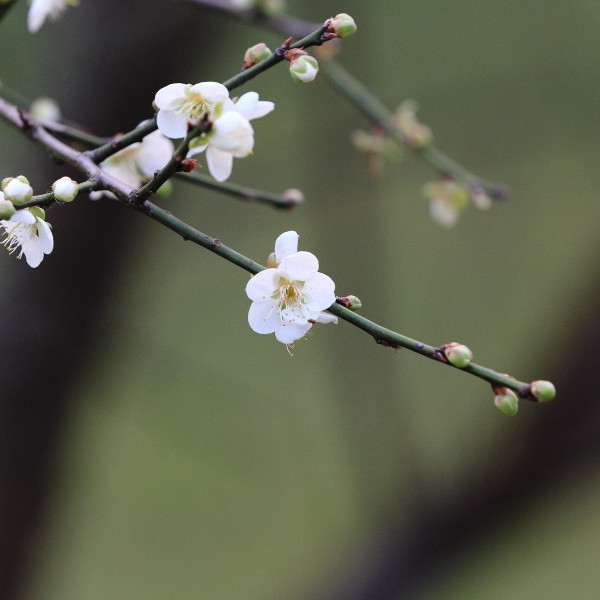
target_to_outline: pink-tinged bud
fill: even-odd
[[[269,49],[265,43],[259,43],[247,49],[244,55],[243,63],[245,68],[248,68],[257,64],[268,58],[274,53]]]
[[[313,57],[306,54],[303,54],[291,60],[290,65],[290,73],[294,81],[305,83],[310,83],[316,78],[319,68],[317,60]]]
[[[362,306],[362,302],[357,296],[353,295],[349,295],[344,297],[336,297],[336,303],[337,303],[353,311],[358,311]]]
[[[9,201],[4,199],[3,194],[0,200],[0,220],[7,220],[11,218],[15,214],[16,210],[13,204]]]
[[[505,387],[495,388],[494,403],[499,410],[508,416],[515,416],[518,412],[518,398],[514,391]]]
[[[529,387],[531,393],[537,401],[541,402],[545,402],[553,399],[556,395],[556,390],[554,385],[550,381],[542,380],[536,380],[531,383]]]
[[[356,33],[357,29],[356,23],[352,17],[345,13],[341,13],[327,20],[328,30],[335,34],[338,38],[346,38]]]
[[[294,188],[290,188],[285,190],[282,195],[283,199],[289,203],[290,207],[293,206],[298,205],[304,202],[304,195],[301,190]]]
[[[454,342],[442,347],[442,348],[449,363],[458,368],[464,368],[470,365],[473,357],[472,351],[465,345]]]

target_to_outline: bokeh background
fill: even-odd
[[[290,213],[238,201],[179,182],[163,206],[203,231],[263,263],[281,231],[298,230],[301,249],[313,251],[341,294],[359,295],[365,316],[432,345],[457,340],[473,348],[476,361],[525,380],[552,379],[560,395],[548,405],[524,404],[517,418],[506,418],[493,407],[490,388],[483,382],[410,353],[382,348],[351,325],[319,326],[289,354],[272,336],[256,336],[247,325],[246,273],[116,203],[79,200],[49,213],[57,248],[35,271],[6,254],[0,255],[0,561],[3,599],[12,600],[298,600],[373,600],[597,598],[600,588],[599,369],[599,192],[600,4],[595,0],[533,2],[289,0],[290,14],[317,22],[344,10],[355,17],[360,31],[344,43],[339,59],[393,109],[405,98],[415,98],[441,149],[476,173],[511,186],[512,198],[487,212],[470,209],[453,230],[432,224],[419,188],[435,174],[413,156],[386,166],[382,179],[369,180],[363,159],[350,144],[350,133],[369,124],[321,78],[311,85],[294,84],[282,65],[243,87],[277,103],[275,112],[256,123],[255,155],[235,162],[233,181],[273,191],[302,188],[307,203]],[[56,98],[67,118],[101,136],[128,130],[150,115],[155,90],[170,82],[224,81],[237,71],[245,48],[262,40],[275,48],[284,36],[186,3],[154,0],[87,0],[33,37],[25,29],[27,3],[20,1],[1,23],[2,85],[29,100],[44,94]],[[0,176],[28,175],[38,194],[69,171],[0,122]]]

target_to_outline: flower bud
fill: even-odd
[[[259,43],[247,49],[244,55],[244,66],[248,68],[268,58],[273,54],[271,50],[267,47],[265,43]]]
[[[518,410],[518,398],[514,391],[513,391],[505,387],[503,388],[497,388],[495,391],[494,402],[497,408],[507,416],[513,416],[517,414]]]
[[[340,38],[346,38],[356,33],[357,29],[356,23],[352,17],[345,13],[341,13],[327,21],[330,30]]]
[[[270,268],[276,268],[278,264],[276,259],[276,255],[275,252],[271,252],[268,257],[267,260],[267,267]]]
[[[65,176],[55,181],[52,185],[52,191],[55,198],[60,201],[65,202],[70,202],[74,200],[78,193],[78,186],[77,182]]]
[[[460,368],[464,368],[470,365],[473,357],[471,350],[465,345],[454,342],[446,345],[443,349],[448,362],[454,366]]]
[[[2,190],[4,193],[5,199],[17,204],[24,203],[31,199],[33,194],[33,190],[29,184],[29,182],[25,176],[21,175],[15,178],[5,178],[2,182]]]
[[[348,296],[337,298],[336,301],[344,306],[350,310],[354,311],[358,311],[362,306],[362,302],[357,296],[353,295],[348,295]]]
[[[305,83],[312,82],[315,78],[319,69],[317,60],[313,57],[306,54],[303,54],[291,60],[290,65],[290,73],[294,81]]]
[[[298,205],[304,202],[304,195],[301,190],[294,188],[290,188],[285,190],[282,195],[283,199],[289,203],[290,207],[293,206]]]
[[[550,381],[542,380],[535,380],[530,385],[530,391],[533,396],[540,402],[545,402],[551,400],[555,397],[556,393],[555,387]]]
[[[473,187],[470,191],[471,200],[475,206],[477,208],[481,210],[487,210],[491,208],[493,204],[492,200],[483,187]]]
[[[2,197],[0,200],[0,220],[7,220],[11,218],[13,214],[15,214],[16,210],[13,205],[11,201],[6,200]]]
[[[30,106],[30,111],[32,115],[41,120],[49,122],[59,122],[61,119],[61,112],[57,102],[53,99],[48,97],[42,96],[33,101]]]

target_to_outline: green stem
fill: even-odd
[[[220,241],[201,232],[182,221],[169,212],[147,201],[142,204],[132,206],[146,215],[177,233],[185,240],[191,241],[207,249],[252,274],[262,271],[265,267],[227,246]],[[407,349],[457,369],[448,362],[440,360],[440,353],[438,348],[423,343],[381,326],[338,304],[333,304],[327,310],[340,318],[361,329],[372,336],[377,343],[387,347]],[[468,367],[458,369],[484,380],[495,386],[509,388],[522,398],[531,400],[528,383],[516,380],[486,367],[471,363]]]

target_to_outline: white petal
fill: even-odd
[[[260,118],[266,115],[274,110],[274,103],[270,101],[259,101],[256,106],[254,112],[251,117],[249,117],[250,120]]]
[[[222,151],[209,145],[206,152],[207,162],[210,173],[217,181],[225,181],[231,174],[233,161],[233,157],[230,153]]]
[[[294,231],[289,231],[282,234],[276,239],[275,246],[275,257],[278,264],[286,257],[297,252],[299,235]]]
[[[177,109],[184,98],[188,85],[181,83],[173,83],[162,88],[156,93],[154,101],[155,105],[160,109],[167,110]]]
[[[303,338],[313,325],[307,322],[303,323],[292,322],[292,323],[281,324],[275,332],[276,339],[281,342],[286,344],[290,344],[299,339]]]
[[[329,313],[323,312],[321,312],[317,317],[315,320],[320,323],[328,324],[330,323],[337,324],[338,320],[336,316]]]
[[[187,118],[183,114],[167,110],[159,110],[157,117],[157,126],[161,133],[166,136],[173,139],[177,139],[185,137],[187,133]]]
[[[320,311],[329,307],[335,302],[335,284],[330,277],[322,273],[315,273],[311,278],[305,281],[304,290],[306,303],[309,309]]]
[[[235,103],[233,109],[239,113],[247,119],[251,119],[255,111],[258,101],[259,95],[255,92],[247,92],[240,97]]]
[[[285,258],[279,266],[280,270],[285,272],[288,278],[293,281],[305,281],[314,275],[318,270],[319,265],[318,260],[311,252],[300,251]]]
[[[220,150],[230,153],[237,157],[244,157],[251,153],[254,145],[254,131],[248,120],[240,114],[234,111],[225,112],[224,114],[214,122],[209,143]]]
[[[190,88],[189,93],[198,94],[203,97],[212,102],[216,102],[221,101],[225,98],[229,98],[229,91],[223,84],[216,82],[209,81],[207,82],[202,82],[194,85]]]
[[[53,239],[53,235],[50,227],[47,222],[40,218],[37,218],[37,230],[41,249],[44,254],[49,254],[52,252],[54,244]]]
[[[164,167],[171,158],[174,150],[173,143],[168,139],[164,137],[160,131],[155,131],[144,138],[136,154],[136,162],[138,167],[142,174],[149,178],[153,177],[154,173]]]
[[[267,334],[274,333],[281,323],[277,309],[277,304],[275,300],[264,302],[253,302],[250,307],[248,314],[248,322],[253,331],[262,334]]]
[[[18,210],[14,213],[10,219],[11,222],[19,222],[27,224],[34,224],[36,221],[36,219],[32,213],[27,209],[21,209],[23,210]]]
[[[279,269],[266,269],[254,275],[248,282],[245,289],[247,296],[254,301],[265,301],[273,295],[278,287],[277,282],[280,276]]]
[[[41,263],[44,256],[40,241],[38,237],[34,235],[28,240],[23,243],[22,249],[26,259],[27,264],[32,268],[36,268]]]

